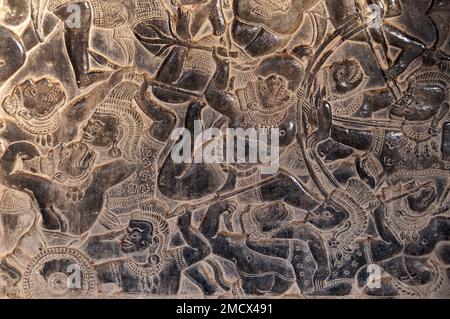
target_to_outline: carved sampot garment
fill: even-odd
[[[1,0],[0,29],[0,298],[156,298],[161,297],[218,298],[265,297],[269,298],[340,297],[450,297],[450,1],[444,0],[79,0]]]

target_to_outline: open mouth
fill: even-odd
[[[92,142],[94,140],[94,136],[88,132],[85,131],[82,136],[83,141],[88,142]]]
[[[121,244],[122,249],[128,250],[134,247],[134,245],[130,242],[127,240],[123,240],[122,239]]]
[[[54,85],[50,93],[46,96],[45,101],[46,102],[52,103],[55,102],[59,102],[63,97],[64,92],[63,91],[59,86],[60,85]]]
[[[417,198],[416,196],[416,205],[410,203],[411,210],[419,214],[427,211],[436,199],[436,193],[434,189],[430,189],[426,188],[428,189],[424,189],[419,193],[416,194],[421,197]],[[407,199],[410,200],[410,198]]]

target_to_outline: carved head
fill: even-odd
[[[332,229],[340,224],[345,220],[349,218],[348,212],[331,201],[327,200],[320,206],[314,210],[310,212],[306,220],[308,222],[314,226],[319,229],[326,230]]]
[[[152,254],[149,261],[152,263],[157,263],[160,255],[164,254],[167,247],[170,233],[169,226],[166,220],[162,218],[161,212],[165,211],[165,207],[156,202],[152,202],[143,206],[142,210],[132,213],[132,216],[125,233],[120,242],[121,248],[124,253],[139,253],[147,250]]]
[[[431,186],[425,186],[417,192],[406,197],[406,199],[408,206],[413,213],[420,214],[427,211],[437,198],[437,194],[435,188]]]
[[[137,159],[138,146],[143,130],[143,122],[141,116],[133,109],[132,100],[129,96],[129,91],[130,87],[126,82],[112,91],[104,103],[98,106],[90,119],[83,129],[82,141],[91,145],[97,148],[108,148],[109,156],[116,158],[121,156],[127,160],[135,162]]]
[[[57,147],[49,152],[47,156],[48,162],[53,166],[53,170],[55,173],[55,178],[62,183],[69,179],[75,180],[83,178],[90,172],[94,165],[96,156],[95,151],[91,149],[88,145],[82,142],[73,142],[66,145],[62,143]]]
[[[20,115],[28,119],[32,118],[37,119],[45,118],[54,113],[65,101],[66,95],[61,83],[45,78],[43,78],[37,81],[27,80],[17,86],[9,96],[5,98],[2,105],[6,112],[11,115]]]
[[[257,93],[264,109],[271,109],[276,107],[287,102],[291,99],[291,93],[289,89],[289,84],[287,80],[282,77],[276,75],[272,75],[264,79],[259,77],[257,84]]]
[[[104,148],[115,148],[120,139],[122,135],[122,131],[120,128],[120,121],[118,117],[112,114],[104,114],[94,113],[94,114],[83,129],[83,134],[82,139],[83,141],[92,145],[95,147]]]
[[[429,120],[436,116],[440,111],[446,95],[445,89],[438,85],[432,84],[423,84],[419,85],[410,86],[408,90],[403,115],[406,120],[413,121],[424,121]]]
[[[415,122],[419,121],[439,120],[443,118],[448,111],[450,98],[450,63],[442,63],[437,66],[428,67],[424,66],[420,68],[408,78],[409,85],[401,100],[391,109],[391,117],[395,117]]]
[[[155,237],[153,236],[154,230],[152,223],[145,221],[131,220],[127,228],[126,233],[121,240],[121,248],[123,252],[127,253],[140,252],[147,249],[151,246],[155,244]]]
[[[336,62],[332,64],[331,71],[331,76],[336,85],[336,89],[341,93],[346,93],[351,91],[357,88],[363,82],[364,78],[364,73],[362,68],[358,61],[352,59],[348,60],[345,60],[341,62]]]

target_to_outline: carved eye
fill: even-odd
[[[72,147],[70,146],[66,148],[65,148],[62,153],[62,156],[65,157],[69,157],[72,153]]]
[[[131,238],[135,239],[139,239],[140,238],[140,234],[138,232],[134,232],[131,234]]]
[[[32,97],[33,95],[33,97],[37,95],[38,93],[36,88],[32,88],[29,92]]]
[[[261,88],[261,92],[264,94],[268,93],[267,92],[267,87],[264,85],[262,85]]]

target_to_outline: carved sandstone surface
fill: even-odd
[[[87,298],[230,297],[258,296],[271,298],[336,297],[450,297],[450,0],[0,0],[0,298]]]

